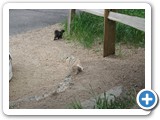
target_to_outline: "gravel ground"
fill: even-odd
[[[10,108],[19,109],[29,108],[34,109],[54,109],[67,108],[70,103],[76,99],[77,100],[84,101],[92,97],[93,97],[93,92],[98,95],[116,86],[121,85],[125,91],[126,91],[133,87],[138,91],[144,88],[145,82],[145,48],[136,48],[130,47],[123,45],[116,48],[116,54],[105,58],[102,57],[102,50],[103,46],[98,44],[91,49],[86,49],[82,47],[82,46],[75,42],[70,42],[64,39],[53,41],[55,29],[62,29],[62,25],[58,24],[51,26],[30,31],[20,34],[14,36],[10,36],[10,53],[12,54],[13,70],[13,78],[9,84],[9,90]],[[68,67],[66,63],[66,58],[71,56],[75,56],[74,57],[79,59],[84,69],[81,73],[73,77],[73,82],[69,88],[62,92],[57,94],[52,94],[58,85],[63,81],[68,72]],[[39,99],[39,96],[43,97],[43,99]]]

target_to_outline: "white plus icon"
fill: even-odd
[[[150,100],[151,102],[152,100],[152,98],[149,98],[149,93],[148,95],[147,93],[145,98],[141,98],[143,99],[141,100],[146,102],[146,105],[148,105]]]

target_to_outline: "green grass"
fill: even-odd
[[[95,104],[94,109],[129,109],[133,107],[136,103],[136,96],[133,94],[128,94],[128,92],[125,96],[121,97],[116,97],[113,95],[109,95],[114,97],[114,100],[110,100],[110,102],[107,97],[102,98],[98,98],[96,101],[96,106]],[[104,96],[106,96],[105,93]]]
[[[116,23],[116,42],[121,42],[129,44],[136,46],[144,47],[145,43],[145,33],[141,31],[126,25],[120,23]],[[117,12],[124,14],[131,15],[131,16],[135,16],[144,18],[145,16],[145,10],[140,10],[134,9],[136,10],[118,10]]]
[[[96,102],[94,107],[92,108],[95,109],[129,109],[133,107],[135,104],[136,106],[136,94],[135,90],[131,90],[127,92],[122,96],[121,97],[117,97],[111,94],[107,97],[105,93],[104,94],[104,98],[99,98],[101,97],[96,98]],[[80,102],[75,101],[74,103],[73,101],[70,108],[77,109],[83,109],[83,108]],[[110,100],[109,101],[109,97],[113,97],[112,98],[114,97],[114,99]]]
[[[79,41],[82,45],[88,48],[92,47],[96,40],[97,41],[103,42],[104,26],[104,22],[103,17],[96,16],[88,13],[82,12],[80,13],[75,15],[73,20],[71,24],[71,33],[70,35],[66,35],[66,38],[70,40],[75,40]],[[130,44],[136,46],[144,47],[145,43],[145,33],[141,31],[126,25],[120,23],[116,23],[116,43],[121,43]],[[127,10],[123,9],[125,10],[118,10],[117,12],[134,16],[143,17],[144,19],[145,15],[145,10],[136,9],[134,10]],[[67,32],[67,21],[65,24],[65,29]]]
[[[78,15],[75,15],[73,20],[71,24],[71,32],[70,39],[78,40],[83,45],[86,47],[92,47],[92,46],[96,39],[97,40],[101,40],[102,42],[103,38],[103,28],[104,22],[103,24],[103,19],[102,17],[98,17],[94,15],[90,14],[88,14],[83,12]],[[66,24],[65,26],[67,26]]]
[[[75,100],[75,101],[70,104],[69,107],[69,108],[74,109],[82,109],[82,105],[81,105],[80,101]]]

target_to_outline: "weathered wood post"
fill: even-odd
[[[105,57],[109,55],[111,55],[115,53],[115,36],[116,26],[116,22],[112,21],[108,19],[109,11],[110,11],[109,9],[105,9],[104,12],[104,44],[103,57]]]
[[[75,14],[76,9],[71,9],[69,10],[68,21],[68,34],[70,34],[70,28],[71,22]]]

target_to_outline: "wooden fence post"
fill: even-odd
[[[70,28],[71,22],[75,14],[76,9],[71,9],[69,10],[68,23],[68,34],[70,34]]]
[[[104,44],[103,57],[105,57],[109,55],[111,55],[115,53],[115,34],[116,26],[116,22],[112,21],[108,19],[109,11],[110,11],[109,9],[105,9],[104,12]]]

